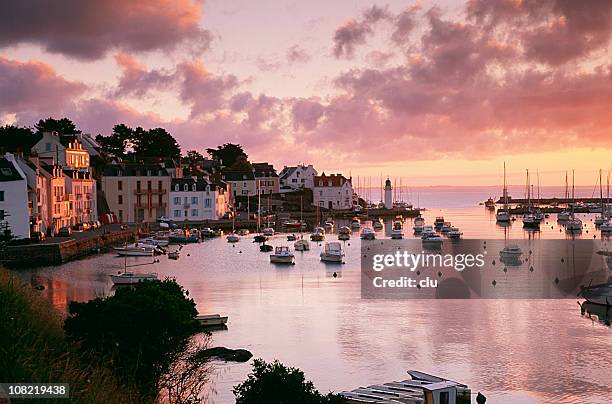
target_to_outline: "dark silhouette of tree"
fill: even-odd
[[[34,126],[37,132],[37,133],[50,132],[56,131],[60,134],[78,134],[83,132],[77,128],[74,122],[69,119],[65,117],[60,119],[49,117],[49,118],[39,120]]]
[[[298,404],[335,404],[344,403],[344,398],[330,393],[326,397],[318,392],[311,381],[306,381],[303,372],[298,369],[285,366],[278,361],[268,363],[261,359],[254,359],[253,369],[245,381],[234,387],[233,391],[236,398],[236,404],[283,404],[287,403]]]
[[[246,156],[238,156],[238,157],[232,166],[230,166],[230,170],[237,171],[252,171],[253,169],[251,163],[247,160]]]
[[[163,281],[144,281],[131,288],[118,289],[112,297],[97,298],[86,303],[71,302],[69,306],[69,315],[64,324],[66,334],[70,341],[79,344],[80,349],[100,355],[111,362],[118,375],[125,384],[137,386],[144,397],[155,397],[159,389],[161,379],[187,348],[190,337],[201,329],[195,318],[197,312],[193,299],[187,298],[187,292],[175,280],[167,279]]]
[[[133,138],[133,129],[123,124],[118,124],[113,127],[112,133],[108,136],[104,136],[100,134],[96,136],[96,140],[100,145],[103,153],[121,157],[125,156],[126,152],[126,147],[128,147]]]
[[[35,139],[34,133],[30,128],[24,127],[19,127],[11,125],[8,125],[0,127],[0,154],[3,154],[7,152],[14,153],[20,153],[29,154],[34,143]]]
[[[195,163],[204,159],[204,157],[202,154],[195,150],[188,150],[187,153],[186,157],[191,163]]]
[[[239,157],[244,157],[244,159],[248,161],[248,155],[244,151],[241,145],[229,143],[226,143],[221,146],[219,146],[215,149],[209,148],[205,151],[214,159],[220,162],[223,166],[227,167],[231,167],[235,164]]]
[[[181,151],[178,143],[164,128],[157,128],[146,130],[139,127],[134,131],[133,138],[133,142],[134,155],[138,158],[150,158],[154,157],[161,158],[180,158]]]

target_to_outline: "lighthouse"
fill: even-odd
[[[391,182],[389,178],[385,181],[384,194],[384,205],[386,209],[393,209],[392,190]]]

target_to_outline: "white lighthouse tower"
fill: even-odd
[[[384,205],[386,209],[393,209],[392,190],[391,182],[389,178],[385,181],[384,194]]]

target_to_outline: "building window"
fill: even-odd
[[[123,222],[123,211],[121,210],[117,211],[119,212],[119,221],[122,222]]]
[[[4,202],[5,198],[5,191],[0,191],[0,202]]]
[[[196,184],[193,184],[192,187],[192,191],[195,192],[196,190]]]
[[[51,143],[46,143],[45,146],[45,150],[48,152],[52,150],[52,146]]]
[[[163,189],[163,183],[162,181],[158,181],[158,190],[162,191],[161,190]]]
[[[181,198],[179,197],[174,197],[174,204],[176,205],[180,205],[181,201]]]
[[[192,197],[191,199],[191,203],[194,204],[198,204],[198,197]]]
[[[175,210],[174,212],[174,216],[177,217],[181,217],[181,210]]]
[[[4,220],[5,216],[5,212],[4,210],[0,210],[0,220]]]
[[[137,191],[140,191],[141,189],[141,181],[137,181],[136,186],[137,184]]]
[[[179,186],[177,183],[175,186],[175,191],[179,192],[177,191],[179,191]]]
[[[204,207],[207,208],[211,208],[211,200],[210,198],[206,198],[205,201]]]
[[[184,186],[184,191],[188,191],[188,186],[186,183]]]
[[[147,181],[147,188],[149,191],[152,190],[152,183],[151,181]]]
[[[122,195],[118,195],[118,204],[121,204],[119,205],[123,204],[123,199]]]
[[[118,183],[118,190],[120,190],[120,192],[123,188],[122,186],[123,184],[121,180],[119,180]]]
[[[198,210],[196,209],[192,209],[191,213],[192,217],[197,217],[198,215]]]

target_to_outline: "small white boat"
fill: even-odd
[[[496,220],[497,222],[506,223],[511,221],[511,217],[508,211],[502,210],[498,210],[496,214]]]
[[[321,241],[325,240],[325,232],[324,228],[320,227],[316,227],[314,231],[310,236],[310,239],[313,241]]]
[[[150,237],[139,240],[139,244],[140,243],[156,246],[164,247],[169,245],[169,240],[166,238],[164,238]]]
[[[228,320],[228,316],[221,316],[220,314],[204,315],[198,314],[195,319],[203,326],[218,326],[225,325]]]
[[[423,237],[431,235],[434,235],[435,233],[433,226],[429,225],[424,225],[421,232]]]
[[[539,229],[540,225],[540,221],[536,218],[534,214],[530,213],[526,213],[523,217],[523,227],[526,228]]]
[[[297,251],[306,251],[310,250],[310,243],[307,241],[309,240],[301,239],[299,240],[297,240],[294,244],[294,249]]]
[[[240,237],[236,234],[234,233],[230,233],[226,238],[227,242],[231,243],[235,243],[240,241]]]
[[[463,233],[456,227],[452,227],[447,233],[447,236],[451,239],[459,239],[462,237]]]
[[[507,258],[514,257],[520,257],[523,253],[521,249],[518,245],[509,245],[504,247],[499,253],[501,258],[509,257]]]
[[[363,240],[374,240],[376,237],[376,235],[372,228],[366,227],[364,227],[360,235],[360,238]]]
[[[393,222],[393,226],[391,234],[391,238],[394,239],[402,239],[404,235],[403,232],[403,225],[401,221],[397,220]]]
[[[335,263],[342,263],[345,254],[340,243],[338,242],[327,242],[324,247],[324,251],[320,253],[320,257],[321,261]]]
[[[265,236],[269,237],[274,236],[275,232],[273,228],[264,228],[262,232],[264,236]]]
[[[113,284],[118,285],[125,285],[136,284],[145,280],[157,280],[158,278],[157,273],[145,273],[143,274],[131,272],[122,272],[115,275],[110,275],[111,281],[112,279]]]
[[[609,220],[607,220],[600,225],[599,228],[602,233],[612,233],[612,222]]]
[[[566,221],[570,219],[571,217],[571,212],[567,211],[563,211],[559,213],[558,212],[557,219],[559,221]]]
[[[140,247],[126,246],[128,247],[120,247],[114,248],[118,255],[123,256],[154,256],[154,250],[150,248]]]
[[[275,248],[275,252],[270,255],[270,263],[287,264],[294,264],[294,255],[287,246],[279,246]]]
[[[359,229],[361,226],[361,222],[359,218],[355,217],[354,217],[351,222],[351,226],[349,226],[353,229]]]

